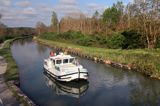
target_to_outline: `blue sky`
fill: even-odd
[[[47,25],[51,24],[50,23],[52,12],[53,11],[55,11],[57,14],[59,19],[64,16],[75,16],[80,13],[82,13],[89,17],[97,10],[101,13],[108,7],[112,6],[114,2],[115,3],[119,0],[0,0],[0,12],[3,16],[1,21],[5,24],[10,27],[22,27],[20,26],[34,27],[39,20]],[[132,1],[130,0],[120,0],[125,4],[126,4]]]

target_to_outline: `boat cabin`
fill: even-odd
[[[66,64],[73,63],[71,64],[75,63],[75,57],[71,57],[70,55],[66,55],[62,56],[58,56],[52,57],[50,58],[54,65]]]

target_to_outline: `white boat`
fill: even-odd
[[[84,68],[83,67],[83,66],[79,64],[75,57],[73,57],[70,55],[66,55],[62,53],[59,53],[57,56],[54,52],[54,56],[52,52],[49,58],[44,60],[44,67],[45,71],[57,80],[62,81],[66,81],[66,82],[74,80],[81,79],[87,80],[88,78],[88,71]]]

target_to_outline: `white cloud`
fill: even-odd
[[[17,6],[26,7],[31,6],[31,3],[28,1],[21,1],[16,3]]]
[[[53,2],[53,3],[53,4],[47,4],[49,3],[44,0],[36,0],[39,2],[35,3],[32,1],[34,0],[0,0],[0,12],[2,15],[3,16],[2,19],[5,24],[5,22],[9,25],[11,25],[11,23],[14,23],[15,26],[17,21],[17,25],[32,25],[35,23],[27,23],[28,22],[34,21],[34,22],[38,21],[42,21],[46,24],[49,25],[51,19],[52,11],[55,11],[57,14],[59,19],[64,16],[78,17],[79,16],[83,14],[83,13],[86,14],[86,16],[92,16],[93,14],[96,10],[100,13],[104,12],[105,6],[102,4],[93,3],[91,0],[92,3],[81,5],[78,4],[80,0],[56,0],[59,2]],[[20,24],[19,20],[23,21]],[[82,14],[81,10],[83,10],[83,12]],[[54,4],[55,3],[57,3],[58,4]],[[27,24],[25,24],[26,22]]]
[[[75,0],[60,0],[60,4],[71,5],[76,5],[77,3],[77,1]]]
[[[28,15],[36,15],[37,13],[35,9],[31,7],[29,7],[24,9],[19,13],[23,14]]]
[[[95,11],[96,10],[104,10],[105,6],[104,6],[100,4],[94,3],[90,3],[89,5],[88,3],[88,8]]]
[[[5,9],[0,11],[1,12],[3,17],[2,16],[2,20],[15,20],[13,21],[20,20],[25,20],[25,21],[33,18],[37,16],[37,14],[34,8],[30,7],[28,8],[26,8],[22,10],[7,9]]]
[[[102,4],[93,3],[89,3],[88,5],[87,3],[87,11],[83,12],[89,17],[92,17],[96,10],[97,11],[101,14],[102,14],[107,7]]]
[[[11,4],[11,0],[0,0],[0,6],[10,6]]]
[[[77,6],[73,5],[60,5],[58,6],[54,9],[58,12],[65,13],[63,14],[73,12],[74,13],[80,10]]]
[[[53,11],[53,7],[51,7],[46,4],[41,4],[37,7],[36,8],[37,10],[44,13],[45,11],[45,13],[48,12],[46,13],[51,12]]]
[[[78,4],[77,0],[60,0],[59,2],[54,9],[54,11],[58,13],[63,16],[67,16],[65,15],[70,16],[68,15],[73,16],[73,13],[75,15],[76,13],[76,15],[81,13],[81,11],[79,7],[78,8]]]
[[[45,7],[44,6],[43,11],[48,12],[52,12],[53,10],[54,9],[49,7]]]
[[[96,3],[91,3],[87,5],[89,6],[87,7],[94,9],[98,9],[102,6]]]

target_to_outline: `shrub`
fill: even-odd
[[[122,33],[115,32],[111,35],[110,36],[106,36],[100,35],[96,33],[91,35],[83,34],[79,31],[78,32],[72,31],[70,31],[58,34],[56,33],[51,32],[47,33],[43,33],[40,37],[41,38],[49,40],[56,40],[70,42],[76,44],[78,44],[84,46],[106,47],[108,48],[117,49],[121,48],[126,49],[143,48],[144,47],[143,43],[144,44],[141,39],[141,35],[140,35],[134,31],[130,30],[132,31],[125,31],[121,34]]]
[[[0,36],[0,43],[1,43],[6,40],[9,39],[15,38],[13,37],[15,36],[8,35],[4,36],[6,35],[2,36]]]
[[[49,32],[48,33],[44,33],[39,36],[40,38],[49,40],[53,40],[57,39],[57,33]]]
[[[118,33],[113,33],[113,35],[109,37],[106,37],[106,42],[105,42],[107,46],[108,47],[114,49],[122,48],[123,43],[125,38],[124,37],[122,34]]]
[[[97,42],[89,36],[83,36],[79,38],[76,40],[77,45],[78,44],[84,46],[93,46],[94,44],[94,42]]]
[[[122,46],[123,49],[133,49],[140,48],[144,48],[144,44],[141,38],[141,35],[136,32],[132,30],[128,31],[124,31],[122,34],[125,38],[124,42]]]
[[[157,41],[156,46],[156,48],[160,48],[160,37]]]

